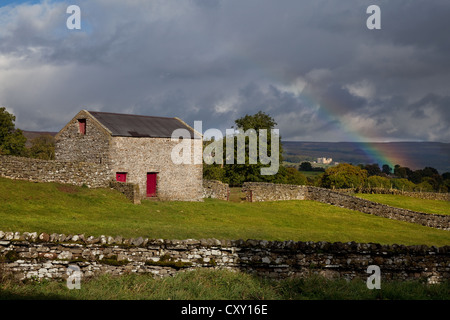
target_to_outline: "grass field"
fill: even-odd
[[[294,278],[277,281],[242,273],[238,273],[225,270],[197,270],[189,272],[181,272],[172,277],[154,279],[151,275],[140,275],[132,274],[115,277],[108,275],[103,275],[93,279],[82,281],[80,290],[69,290],[64,281],[50,281],[21,283],[5,280],[0,282],[0,300],[15,299],[13,300],[28,299],[39,300],[43,299],[86,300],[142,300],[261,300],[371,300],[375,299],[398,300],[450,300],[450,282],[444,282],[440,284],[431,286],[419,281],[383,281],[380,290],[369,290],[363,280],[357,279],[348,282],[344,279],[328,280],[322,277],[314,276],[303,278]]]
[[[121,193],[108,189],[91,189],[53,183],[36,183],[0,178],[0,230],[7,231],[60,233],[69,234],[102,235],[174,239],[203,238],[232,239],[249,239],[346,242],[350,241],[389,244],[421,244],[441,246],[450,244],[450,232],[426,227],[415,224],[387,219],[312,201],[290,201],[257,203],[231,202],[209,199],[202,202],[169,202],[145,201],[140,205],[132,205]]]
[[[450,215],[450,202],[446,201],[431,200],[425,199],[420,199],[401,195],[381,194],[356,194],[356,196],[361,198],[395,207],[403,208],[415,211],[434,214]]]

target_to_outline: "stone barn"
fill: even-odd
[[[180,143],[171,139],[173,131],[177,129],[186,129],[190,134],[191,150],[202,144],[202,136],[181,120],[177,118],[147,116],[89,111],[82,110],[55,136],[55,156],[56,160],[76,162],[87,162],[105,165],[110,173],[112,180],[136,184],[139,186],[141,198],[153,198],[163,200],[202,201],[203,194],[202,177],[202,160],[192,158],[191,164],[174,164],[171,157],[172,148]]]

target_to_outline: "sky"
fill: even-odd
[[[262,111],[274,117],[283,140],[300,141],[427,141],[450,142],[450,39],[449,35],[450,0],[400,0],[394,1],[320,0],[71,0],[67,1],[0,1],[0,104],[16,116],[16,128],[35,131],[58,131],[82,109],[98,111],[173,117],[178,117],[193,126],[194,121],[203,121],[203,130],[217,128],[223,131],[233,126],[235,119]],[[81,13],[81,30],[68,30],[66,23],[71,14],[66,12],[69,5],[78,5]],[[380,6],[381,29],[368,30],[366,22],[371,15],[365,11],[372,4]]]

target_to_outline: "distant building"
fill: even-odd
[[[331,164],[333,160],[331,159],[333,158],[329,158],[323,157],[321,158],[317,158],[317,163],[320,164],[327,164],[325,165]]]

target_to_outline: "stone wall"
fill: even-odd
[[[329,277],[359,278],[367,279],[367,267],[372,264],[380,267],[382,280],[393,279],[407,280],[412,279],[426,279],[430,284],[450,279],[450,246],[436,248],[425,246],[384,245],[369,243],[345,243],[248,240],[228,240],[206,239],[171,240],[139,238],[125,239],[121,237],[53,234],[22,233],[4,232],[0,231],[0,242],[1,272],[11,273],[18,279],[64,279],[68,277],[68,265],[77,265],[85,278],[104,273],[117,275],[134,272],[152,274],[156,276],[172,275],[179,271],[201,268],[231,269],[273,278],[282,278],[294,276],[307,276],[311,274],[319,274]]]
[[[308,191],[307,199],[321,202],[358,211],[391,219],[415,223],[426,226],[446,230],[450,230],[450,215],[429,214],[427,213],[417,212],[405,209],[393,207],[338,192],[328,189],[313,187],[307,187]]]
[[[230,192],[229,185],[217,180],[203,180],[203,198],[213,198],[228,201]]]
[[[56,182],[81,186],[84,184],[90,187],[108,187],[111,178],[109,169],[104,165],[98,164],[81,162],[77,163],[63,161],[47,160],[9,156],[0,156],[0,176],[13,179],[18,179],[39,182]]]
[[[251,202],[268,201],[295,200],[305,200],[307,190],[304,186],[283,184],[279,184],[256,182],[245,182],[243,185],[242,190],[246,195],[246,199]]]
[[[400,208],[393,207],[352,196],[344,193],[328,189],[309,186],[276,184],[264,183],[244,183],[243,190],[246,194],[247,200],[252,202],[261,201],[296,200],[309,200],[318,201],[324,203],[379,216],[391,219],[415,223],[430,227],[447,230],[450,230],[450,215],[429,214]]]
[[[146,197],[147,180],[147,173],[157,173],[157,198],[161,200],[198,201],[203,201],[203,168],[201,158],[195,162],[200,164],[194,164],[194,157],[191,158],[191,164],[176,164],[172,161],[171,156],[172,149],[179,143],[177,141],[173,141],[169,138],[159,138],[113,137],[111,145],[111,166],[112,172],[127,172],[127,182],[133,183],[139,185],[142,199]],[[194,150],[194,138],[191,141],[191,150]],[[196,140],[201,144],[201,140]]]
[[[350,188],[348,189],[334,189],[334,191],[350,194],[358,193],[369,194],[385,194],[402,195],[422,199],[436,200],[445,201],[450,201],[450,193],[446,193],[424,192],[414,192],[404,191],[396,189],[374,188]]]
[[[140,204],[141,202],[141,197],[138,185],[130,183],[127,183],[115,181],[110,181],[110,187],[124,194],[129,200],[135,204]]]

